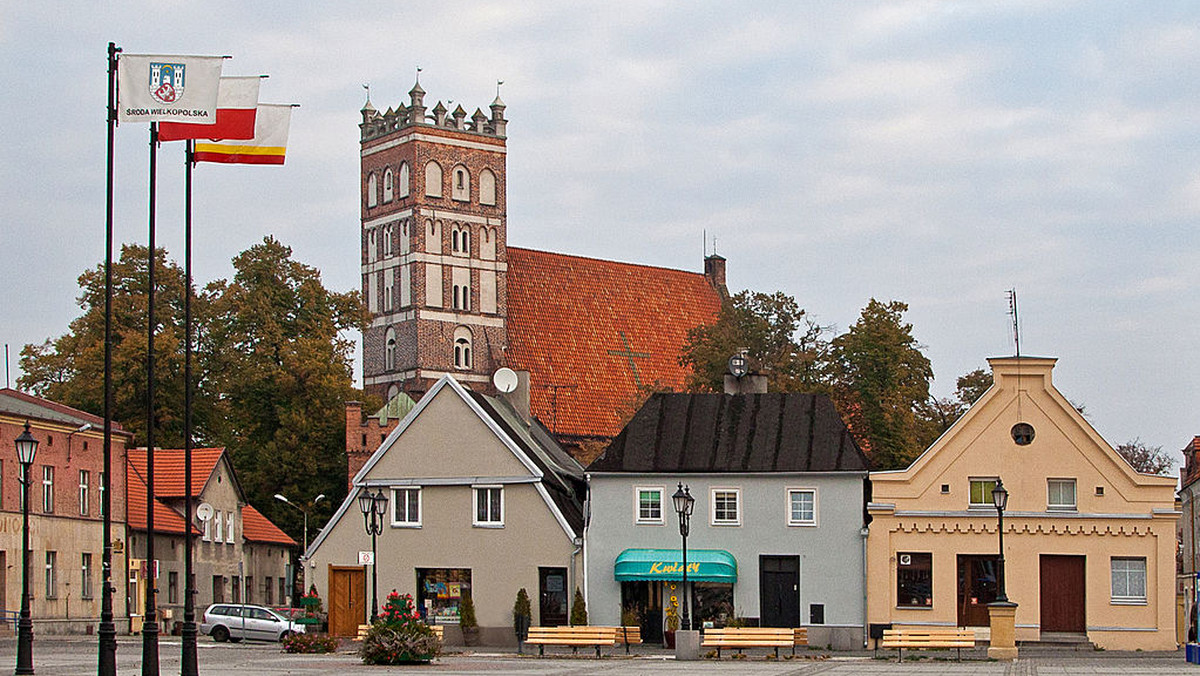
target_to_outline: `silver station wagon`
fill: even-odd
[[[237,642],[243,639],[274,641],[280,641],[285,637],[294,633],[304,633],[305,627],[292,621],[265,607],[254,605],[218,603],[211,605],[205,610],[199,630],[202,635],[211,635],[216,642],[228,641]]]

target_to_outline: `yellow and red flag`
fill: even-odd
[[[255,132],[252,140],[233,140],[214,142],[206,142],[198,141],[195,145],[193,159],[198,162],[280,165],[284,164],[287,140],[292,106],[287,104],[258,104],[255,121]]]
[[[250,77],[220,77],[215,123],[194,123],[162,122],[159,126],[159,141],[198,139],[224,140],[229,139],[246,140],[254,138],[256,113],[261,79],[260,75]]]

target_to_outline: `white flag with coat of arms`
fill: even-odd
[[[122,122],[146,122],[169,121],[196,124],[215,124],[223,56],[146,55],[121,54],[118,58],[118,119]]]

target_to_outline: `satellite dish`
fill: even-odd
[[[508,367],[502,367],[493,374],[493,382],[498,391],[502,393],[511,393],[518,387],[519,380],[516,372]]]
[[[196,510],[197,517],[202,521],[207,521],[211,519],[215,510],[210,503],[204,502],[199,505]]]

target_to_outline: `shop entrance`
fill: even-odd
[[[633,610],[638,615],[643,641],[647,643],[663,643],[663,622],[662,583],[657,581],[633,581],[621,583],[621,606],[624,611]]]
[[[957,618],[959,626],[989,626],[989,613],[987,605],[997,599],[998,586],[997,577],[998,559],[996,555],[961,555],[957,556],[958,604]]]
[[[428,624],[457,624],[459,620],[459,612],[461,599],[472,592],[470,569],[453,569],[441,568],[431,569],[417,568],[417,601],[418,611]]]
[[[539,572],[539,610],[540,626],[553,627],[568,625],[568,605],[567,572],[566,568],[554,568],[540,567]]]
[[[800,627],[798,588],[799,584],[799,557],[794,555],[788,556],[774,556],[762,555],[760,559],[760,606],[761,610],[760,625],[766,627]]]
[[[355,636],[359,625],[366,621],[366,604],[365,567],[336,567],[330,566],[329,570],[328,607],[329,634],[336,636]]]

